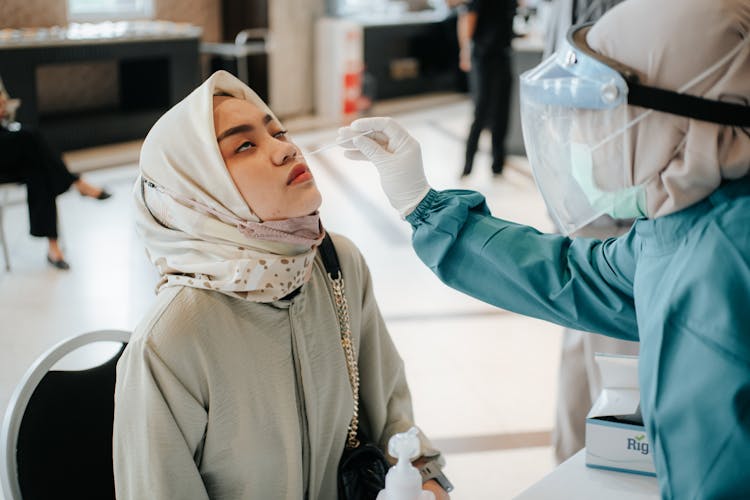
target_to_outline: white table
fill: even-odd
[[[656,500],[660,499],[658,484],[655,477],[589,468],[585,464],[585,448],[559,466],[549,474],[516,497],[516,500],[538,500],[568,498],[573,498],[577,500]]]

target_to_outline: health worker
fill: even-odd
[[[750,175],[750,0],[625,0],[592,25],[574,26],[559,51],[520,78],[521,116],[526,149],[536,182],[557,225],[568,234],[605,213],[617,218],[638,218],[628,233],[605,241],[549,234],[493,217],[480,193],[462,190],[434,191],[424,176],[419,143],[390,118],[364,118],[339,131],[342,138],[371,131],[350,141],[349,158],[364,157],[376,166],[389,201],[413,227],[413,245],[420,258],[448,285],[491,304],[568,327],[640,342],[639,370],[642,412],[652,448],[662,498],[750,498]]]

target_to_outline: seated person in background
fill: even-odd
[[[9,104],[9,97],[0,81],[0,183],[22,183],[26,185],[30,227],[30,235],[49,238],[47,260],[53,266],[59,269],[68,270],[69,266],[58,243],[56,197],[68,190],[73,184],[81,195],[101,200],[111,197],[109,193],[84,181],[79,175],[69,172],[60,155],[54,151],[37,131],[24,128],[14,121],[12,115],[14,111]]]
[[[325,234],[319,219],[320,194],[299,148],[292,142],[278,120],[254,92],[230,74],[219,71],[159,119],[148,134],[140,155],[141,175],[135,184],[136,223],[150,258],[161,274],[155,306],[141,321],[118,365],[113,446],[117,499],[337,499],[337,471],[355,406],[337,312],[333,291],[318,249]],[[391,436],[413,426],[412,406],[403,366],[378,309],[367,265],[355,246],[342,236],[332,235],[344,280],[354,355],[359,371],[359,425],[368,438],[384,450]],[[422,437],[422,461],[440,458],[427,439]],[[440,499],[449,497],[432,479],[423,485]]]

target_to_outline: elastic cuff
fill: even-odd
[[[416,198],[416,201],[411,205],[402,210],[399,210],[399,214],[403,220],[406,220],[406,217],[413,212],[415,208],[421,203],[424,198],[431,190],[428,184]]]
[[[428,214],[435,200],[438,196],[438,192],[430,188],[425,197],[420,202],[413,211],[406,216],[405,220],[413,226],[415,226],[422,222]]]

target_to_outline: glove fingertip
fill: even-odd
[[[348,159],[356,161],[367,161],[367,158],[358,150],[345,150],[344,152],[344,156]]]
[[[380,117],[367,117],[365,118],[361,118],[354,121],[349,125],[351,129],[359,132],[376,131],[382,130],[384,127],[386,118]]]
[[[350,123],[348,127],[346,127],[358,132],[361,132],[369,129],[368,122],[369,118],[359,118]]]
[[[361,149],[367,147],[372,147],[373,141],[365,136],[354,136],[351,140],[355,147]]]
[[[345,140],[359,133],[349,127],[344,126],[346,127],[340,127],[337,132],[337,138],[341,140]]]
[[[368,157],[372,157],[378,150],[382,149],[378,143],[371,139],[365,136],[353,137],[352,141],[353,145],[361,151],[364,155]]]

